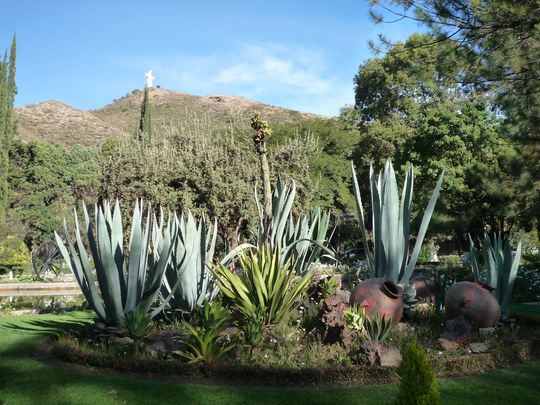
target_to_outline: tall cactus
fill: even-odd
[[[155,219],[149,205],[145,222],[143,204],[137,201],[133,214],[129,244],[126,251],[123,246],[124,240],[121,211],[117,200],[112,211],[109,201],[95,207],[95,219],[91,221],[85,203],[83,207],[85,227],[83,233],[88,242],[93,262],[93,267],[82,237],[77,213],[74,211],[75,229],[75,241],[73,241],[64,219],[65,243],[55,231],[55,237],[61,253],[67,265],[73,273],[86,299],[101,320],[109,325],[120,325],[127,314],[141,308],[151,318],[158,314],[166,304],[169,296],[156,308],[152,309],[159,293],[165,271],[174,247],[175,232],[170,219],[164,227],[162,219],[159,226],[152,226]]]

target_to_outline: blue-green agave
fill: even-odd
[[[478,260],[479,252],[475,247],[470,234],[468,235],[470,247],[470,256],[474,280],[478,282],[480,281],[495,289],[495,294],[501,306],[501,314],[504,319],[510,315],[509,310],[509,305],[520,262],[522,249],[522,244],[521,239],[518,243],[515,254],[513,254],[511,245],[508,239],[496,234],[494,235],[492,240],[487,233],[484,233],[483,250],[484,263],[486,267],[485,279],[482,275]]]
[[[269,224],[265,224],[265,218],[263,208],[256,197],[259,215],[258,240],[258,245],[261,246],[269,239],[271,249],[281,248],[282,252],[282,258],[283,262],[289,261],[294,263],[298,274],[304,274],[312,269],[312,265],[322,256],[324,252],[332,254],[328,247],[329,236],[327,237],[330,220],[330,213],[317,208],[310,214],[302,215],[295,220],[292,214],[292,209],[296,194],[296,184],[293,179],[289,185],[283,186],[279,178],[272,197],[272,216]],[[265,238],[268,233],[270,238]]]
[[[358,217],[361,230],[361,239],[366,250],[366,260],[370,277],[382,277],[404,286],[408,285],[416,264],[422,243],[442,185],[444,174],[444,170],[441,174],[423,216],[412,253],[409,257],[414,174],[412,166],[408,170],[405,179],[402,194],[400,199],[395,173],[391,162],[387,161],[383,170],[377,176],[370,165],[370,184],[371,194],[373,251],[369,250],[364,210],[357,178],[353,164],[352,163],[353,185]]]
[[[173,297],[169,302],[170,308],[191,312],[206,301],[210,302],[215,296],[219,290],[213,282],[207,267],[213,263],[217,234],[217,222],[212,226],[208,227],[204,216],[197,222],[190,211],[185,217],[182,213],[179,219],[175,213],[174,218],[174,226],[177,236],[170,263],[167,268],[163,282],[162,293],[166,296],[172,293]],[[176,285],[176,289],[171,288]]]
[[[176,236],[170,218],[164,226],[163,221],[157,226],[153,226],[155,218],[149,205],[145,221],[143,203],[137,202],[133,212],[130,237],[128,247],[124,249],[124,237],[121,213],[118,201],[116,201],[113,211],[109,202],[105,202],[102,206],[96,205],[94,221],[91,221],[85,203],[83,207],[85,226],[82,233],[77,215],[74,211],[75,228],[73,241],[64,219],[65,243],[55,231],[55,237],[61,253],[67,265],[73,273],[86,299],[101,320],[109,325],[121,325],[126,315],[138,309],[152,318],[160,312],[170,297],[166,297],[159,307],[152,308],[158,297],[163,277],[173,251],[173,242]],[[83,234],[88,243],[93,262],[91,262],[83,240]]]

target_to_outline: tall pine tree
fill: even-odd
[[[0,221],[5,218],[8,205],[8,196],[9,192],[8,187],[9,152],[16,130],[16,126],[13,117],[14,100],[16,92],[15,76],[16,70],[15,64],[16,56],[16,39],[14,35],[10,53],[9,60],[6,51],[3,59],[0,63]]]

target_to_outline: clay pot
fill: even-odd
[[[464,281],[453,284],[446,293],[445,300],[445,316],[447,320],[458,318],[461,314],[467,320],[480,328],[494,327],[497,323],[501,313],[500,306],[496,298],[492,293],[494,289],[485,284]]]
[[[360,282],[356,287],[352,293],[349,301],[350,305],[354,304],[365,308],[366,314],[371,317],[376,315],[383,316],[387,319],[392,318],[393,324],[397,324],[401,318],[403,313],[403,303],[402,299],[403,289],[391,281],[380,278],[373,278]]]

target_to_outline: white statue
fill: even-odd
[[[152,70],[149,70],[149,71],[145,73],[146,81],[146,87],[151,88],[153,87],[152,81],[155,80],[155,79],[152,74]]]

